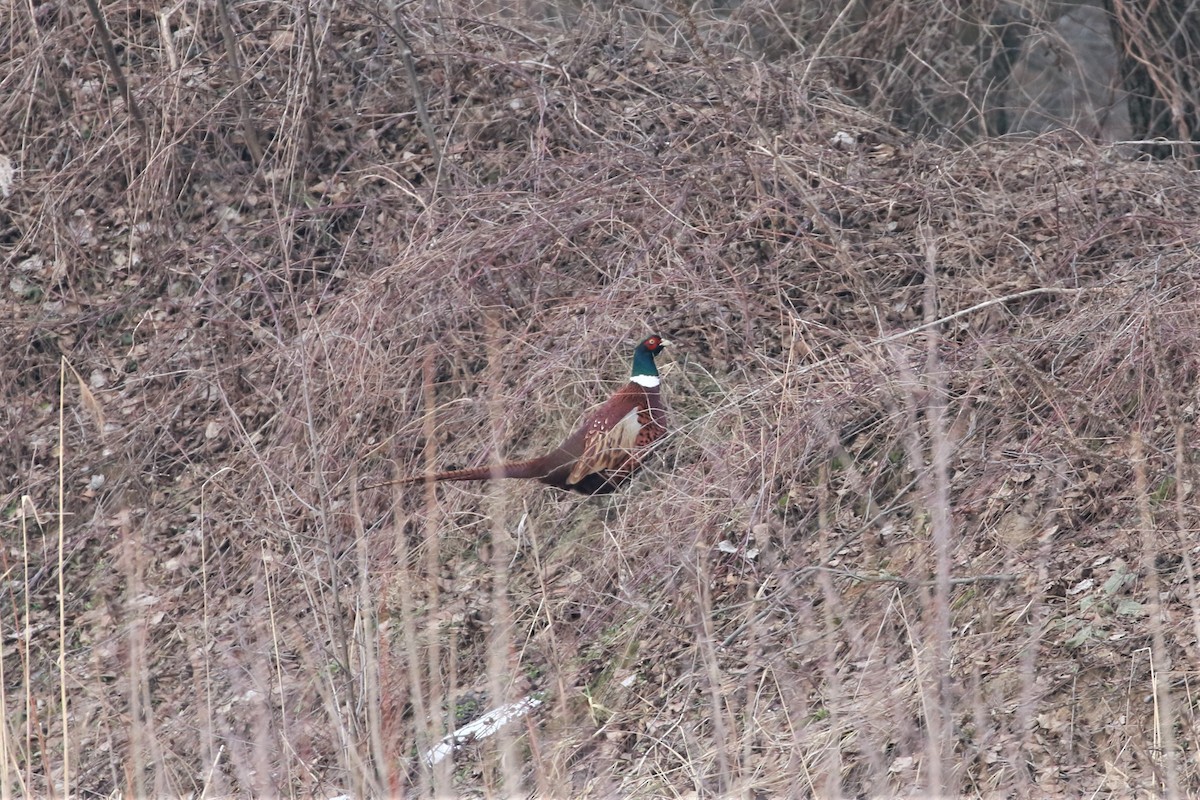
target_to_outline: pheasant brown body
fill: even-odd
[[[624,485],[641,467],[653,444],[666,433],[666,412],[661,399],[654,357],[667,343],[658,336],[652,336],[641,343],[636,350],[630,381],[584,419],[580,426],[553,451],[533,459],[403,478],[401,484],[446,481],[468,481],[498,478],[534,479],[556,488],[592,495],[612,492]]]

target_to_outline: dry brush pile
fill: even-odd
[[[8,55],[0,139],[16,172],[0,208],[4,263],[3,442],[5,781],[30,796],[69,784],[82,795],[538,791],[543,795],[1006,793],[1200,791],[1191,689],[1200,631],[1192,545],[1197,351],[1196,178],[1171,164],[1140,162],[1069,136],[953,147],[914,140],[848,103],[805,61],[769,64],[584,17],[570,35],[461,17],[381,17],[357,5],[326,15],[220,5],[188,17],[125,4],[106,11],[128,96],[112,80],[93,19],[57,5],[42,9]],[[540,452],[626,376],[631,343],[653,331],[676,341],[663,371],[674,431],[647,473],[616,497],[584,501],[519,483],[399,491],[375,485],[395,474]],[[494,707],[531,695],[543,704],[521,721],[431,767],[422,756],[448,732]]]

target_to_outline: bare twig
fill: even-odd
[[[243,73],[239,51],[227,0],[217,0],[218,14],[233,91],[238,103],[240,126],[245,144],[255,165],[261,165],[265,154],[259,141],[259,137],[253,121],[247,91],[247,81]]]
[[[119,90],[134,121],[144,139],[148,138],[148,131],[146,123],[139,106],[131,91],[123,71],[119,63],[111,35],[101,9],[96,0],[84,0],[95,22],[105,59]]]

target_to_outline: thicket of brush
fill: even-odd
[[[16,7],[0,72],[0,238],[4,267],[0,385],[5,595],[0,786],[7,796],[334,795],[749,796],[1200,792],[1193,685],[1200,628],[1194,561],[1199,186],[1182,166],[1142,161],[1070,134],[994,142],[967,99],[986,62],[961,13],[903,1],[866,20],[838,16],[840,6],[747,4],[720,14],[577,9],[556,25],[535,8],[227,4],[165,7],[117,2],[97,17],[61,2]],[[589,501],[518,482],[405,490],[374,486],[395,474],[539,453],[625,378],[632,344],[654,331],[676,342],[662,368],[673,430],[661,454],[628,491]],[[542,703],[520,720],[432,765],[425,757],[443,736],[487,711],[530,696]],[[899,68],[867,68],[904,43]]]

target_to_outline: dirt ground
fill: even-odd
[[[517,20],[355,6],[153,7],[121,2],[106,9],[108,33],[83,8],[53,2],[22,8],[1,76],[0,153],[0,491],[5,579],[2,758],[5,787],[18,796],[525,796],[557,797],[1132,796],[1200,794],[1200,724],[1193,699],[1200,629],[1195,567],[1200,182],[1192,171],[1065,132],[1001,140],[911,135],[844,92],[841,72],[798,55],[756,61],[684,23],[669,31],[642,30],[600,13],[563,32]],[[672,431],[648,469],[623,493],[587,500],[523,481],[402,489],[377,485],[396,475],[538,454],[626,378],[633,344],[653,332],[674,341],[661,366]],[[522,697],[541,701],[525,717],[431,765],[428,752],[455,728]]]

